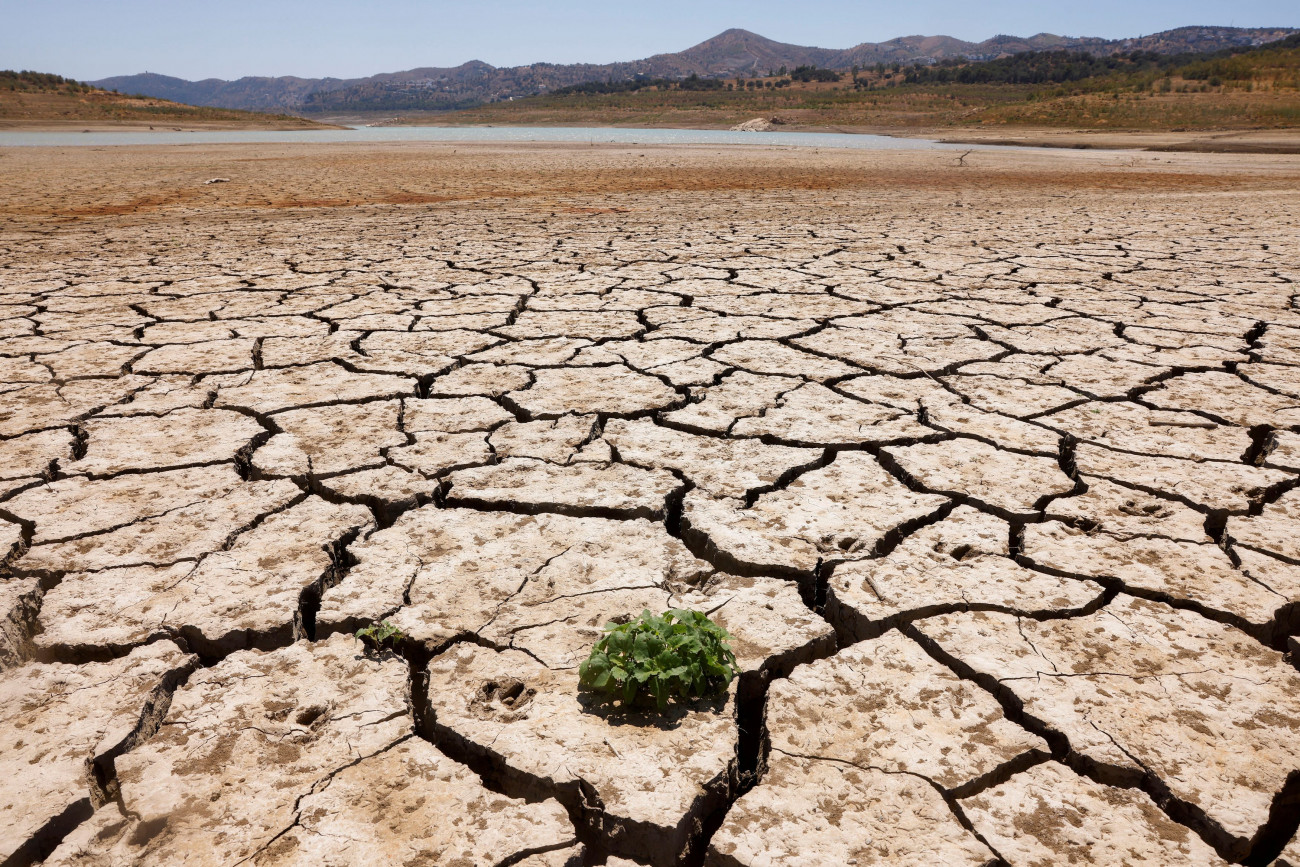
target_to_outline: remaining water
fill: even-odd
[[[395,141],[468,142],[531,142],[730,145],[735,144],[838,148],[911,150],[969,148],[976,146],[944,144],[927,140],[860,134],[788,132],[738,132],[717,130],[531,127],[410,127],[393,126],[324,130],[266,131],[259,130],[182,132],[176,131],[52,132],[0,131],[0,146],[88,146],[164,144],[384,142]]]

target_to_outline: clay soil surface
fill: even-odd
[[[1300,310],[1300,157],[1051,150],[913,151],[399,143],[0,150],[0,784],[0,864],[93,867],[184,864],[693,865],[1300,865]],[[725,695],[659,712],[612,710],[577,688],[577,668],[609,621],[674,607],[707,611],[730,632],[741,672]],[[401,631],[378,649],[353,634],[382,621]]]

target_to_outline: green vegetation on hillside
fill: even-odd
[[[136,94],[121,94],[54,74],[29,71],[0,70],[0,124],[7,126],[96,122],[108,124],[193,123],[234,127],[266,127],[291,128],[320,126],[314,122],[284,115],[269,115],[237,110],[190,106]]]
[[[761,78],[718,79],[712,89],[654,80],[591,83],[564,88],[551,94],[464,110],[437,122],[457,123],[724,126],[766,115],[801,126],[916,128],[1003,125],[1121,129],[1147,129],[1280,127],[1300,125],[1300,35],[1264,46],[1195,54],[1163,55],[1147,51],[1101,57],[1073,51],[1028,52],[985,62],[952,61],[930,66],[877,65],[840,77],[835,72],[806,67]]]
[[[55,74],[28,71],[0,70],[0,91],[19,92],[62,92],[72,94],[90,92],[98,89],[90,85]]]

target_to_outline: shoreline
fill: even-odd
[[[942,144],[1102,151],[1137,150],[1153,153],[1178,153],[1288,155],[1300,154],[1300,129],[1163,131],[1054,129],[1050,128],[1014,128],[959,130],[937,127],[903,128],[785,124],[763,133],[862,135]],[[393,118],[404,122],[359,124],[360,118],[330,115],[330,120],[303,127],[287,124],[238,124],[227,122],[191,123],[182,125],[137,123],[95,124],[64,122],[17,123],[0,120],[0,133],[78,133],[99,134],[155,132],[159,134],[219,132],[251,132],[255,133],[401,129],[580,129],[729,132],[734,130],[725,125],[636,124],[606,124],[588,127],[577,123],[516,124],[455,124],[411,122],[410,118]],[[501,141],[496,139],[465,139],[465,143]],[[386,139],[357,139],[378,144]],[[420,141],[394,138],[390,141]]]

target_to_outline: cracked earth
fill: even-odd
[[[1112,155],[979,153],[958,170],[946,154],[469,146],[358,149],[228,147],[7,153],[0,164],[14,191],[0,213],[0,865],[117,865],[799,865],[1300,864],[1300,249],[1298,164],[1279,157],[1165,157],[1137,168]],[[609,712],[577,689],[577,667],[609,621],[671,606],[705,610],[731,633],[741,673],[725,696],[655,714]],[[383,619],[403,630],[394,652],[366,653],[353,632]],[[215,173],[233,182],[196,192]]]

